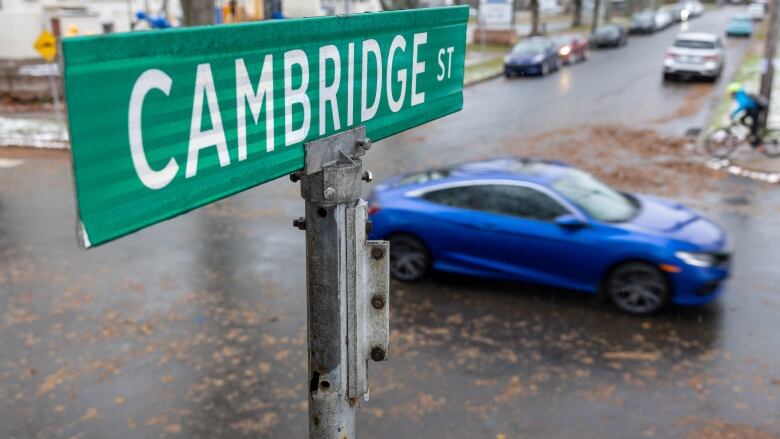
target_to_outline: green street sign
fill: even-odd
[[[82,242],[85,247],[98,245],[177,215],[303,168],[304,143],[364,124],[369,138],[376,141],[462,109],[467,6],[286,20],[63,39],[64,77]]]

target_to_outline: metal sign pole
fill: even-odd
[[[314,439],[350,439],[355,437],[355,408],[361,398],[368,399],[367,360],[382,361],[387,359],[389,332],[389,243],[385,241],[367,241],[366,236],[371,224],[367,220],[367,204],[361,200],[361,181],[371,181],[370,171],[363,172],[360,158],[372,145],[365,135],[365,127],[359,127],[305,145],[305,166],[303,171],[291,175],[291,181],[301,181],[301,194],[305,201],[305,217],[294,221],[294,226],[306,231],[306,248],[309,390],[309,438]]]

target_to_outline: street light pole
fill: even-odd
[[[769,102],[771,98],[774,73],[774,61],[776,53],[780,12],[780,0],[772,0],[769,4],[770,10],[769,27],[765,41],[764,56],[761,66],[760,94]],[[762,127],[766,126],[768,111],[763,111],[760,122]]]
[[[367,241],[370,225],[367,216],[367,205],[361,198],[361,181],[372,181],[371,172],[362,170],[361,157],[372,145],[365,135],[365,127],[359,127],[305,145],[305,164],[303,172],[291,174],[291,181],[301,181],[301,194],[305,201],[305,217],[294,221],[294,226],[306,231],[307,314],[309,393],[309,439],[353,439],[355,435],[355,408],[361,398],[368,400],[367,360],[386,361],[389,339],[389,243],[385,241]]]

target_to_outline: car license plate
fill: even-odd
[[[702,59],[701,57],[695,56],[681,56],[680,59],[681,62],[690,63],[701,63]]]

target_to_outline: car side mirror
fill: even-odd
[[[588,224],[583,220],[575,215],[569,214],[565,214],[559,216],[554,219],[554,222],[559,226],[563,228],[570,229],[578,229],[586,226]]]

